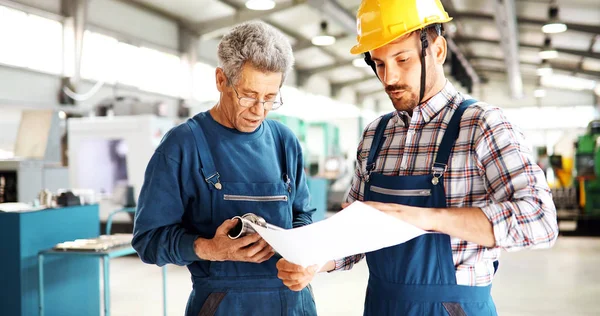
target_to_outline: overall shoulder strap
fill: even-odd
[[[389,121],[393,117],[394,112],[390,112],[382,117],[376,129],[369,152],[366,168],[367,170],[367,177],[375,167],[375,162],[379,151],[385,139],[383,135]]]
[[[433,169],[435,174],[436,171],[443,173],[447,166],[450,154],[455,143],[458,137],[460,129],[460,123],[464,112],[468,107],[477,102],[477,100],[473,99],[468,99],[470,100],[465,100],[460,104],[450,120],[439,147]]]
[[[201,171],[206,182],[210,184],[209,188],[215,188],[219,191],[222,187],[220,180],[220,176],[216,169],[212,155],[211,155],[209,146],[202,128],[200,124],[196,121],[196,117],[188,119],[186,123],[192,132],[194,136],[198,153],[200,158],[201,167]]]
[[[287,160],[287,153],[283,136],[277,123],[273,121],[269,120],[265,120],[267,123],[270,129],[275,141],[275,145],[280,155],[280,160],[282,164],[282,178],[284,182],[288,185],[288,191],[291,191],[291,187],[290,183],[291,181],[289,175],[291,174],[288,168],[289,164]]]

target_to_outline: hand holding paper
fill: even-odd
[[[361,202],[354,203],[330,218],[307,226],[281,231],[267,229],[253,224],[252,227],[284,258],[288,261],[306,267],[316,265],[320,266],[331,260],[338,259],[351,255],[373,251],[406,242],[427,232],[381,212]]]

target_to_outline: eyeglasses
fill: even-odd
[[[238,92],[234,85],[233,85],[229,79],[228,80],[235,93],[241,106],[248,108],[252,107],[258,103],[262,104],[265,110],[275,110],[279,108],[283,105],[283,101],[281,96],[281,92],[279,90],[279,101],[265,100],[267,101],[261,101],[257,99],[248,97],[240,97]]]

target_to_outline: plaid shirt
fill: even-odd
[[[501,249],[512,251],[527,248],[546,248],[552,246],[558,234],[556,212],[548,185],[541,169],[534,163],[530,149],[526,144],[523,136],[505,117],[499,108],[479,102],[467,108],[462,117],[459,136],[452,151],[444,179],[447,207],[480,207],[492,224],[496,243],[496,248],[488,248],[456,238],[450,239],[458,285],[483,286],[491,284],[494,273],[493,262],[499,259]],[[452,115],[465,97],[448,82],[442,90],[427,102],[418,106],[411,117],[405,112],[395,112],[384,133],[388,138],[382,145],[373,172],[391,176],[402,176],[430,174],[441,139]],[[366,171],[366,161],[380,118],[367,125],[357,151],[357,167],[347,201],[363,200],[364,178]],[[347,270],[363,258],[364,254],[336,260],[336,270]]]

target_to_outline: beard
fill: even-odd
[[[406,111],[412,113],[413,109],[417,107],[419,101],[418,99],[418,95],[412,91],[411,87],[407,85],[399,84],[401,85],[389,85],[385,87],[385,90],[393,104],[394,108],[398,111]],[[396,96],[397,93],[400,93],[400,95]]]

